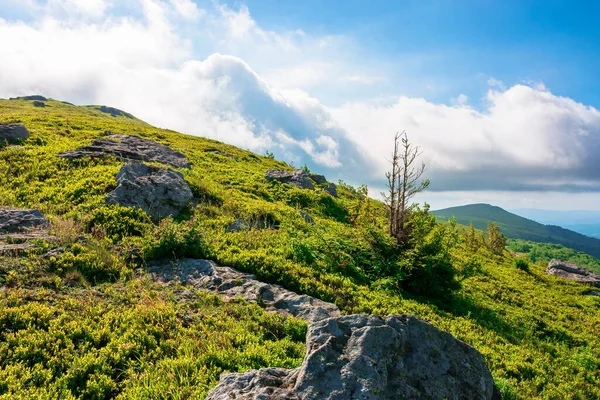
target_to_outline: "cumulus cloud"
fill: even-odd
[[[362,100],[329,107],[310,94],[307,88],[320,87],[332,92],[342,84],[367,86],[388,79],[365,66],[348,63],[336,55],[348,40],[342,37],[315,37],[298,29],[282,32],[269,31],[256,24],[246,6],[236,10],[217,4],[211,9],[200,9],[192,0],[139,0],[140,16],[118,15],[118,0],[51,0],[43,6],[36,2],[29,20],[0,20],[0,38],[12,38],[1,42],[4,62],[0,63],[0,97],[37,93],[82,104],[105,104],[121,108],[155,125],[221,140],[258,152],[271,151],[297,165],[306,164],[329,175],[330,179],[342,178],[357,183],[380,186],[394,132],[405,129],[413,141],[424,149],[434,190],[507,190],[600,191],[600,111],[567,98],[556,96],[538,82],[508,86],[492,78],[482,107],[475,108],[464,94],[459,94],[447,105],[407,96],[384,100]],[[56,11],[74,2],[81,17]]]

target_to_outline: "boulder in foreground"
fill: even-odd
[[[414,316],[408,315],[391,315],[386,318],[364,315],[352,315],[319,321],[310,326],[307,336],[307,352],[302,367],[295,369],[268,368],[241,373],[231,373],[222,375],[219,385],[208,394],[207,400],[256,400],[261,399],[284,400],[343,400],[447,399],[455,400],[482,399],[491,399],[495,396],[493,379],[481,355],[477,350]]]
[[[166,217],[178,214],[189,204],[193,197],[190,187],[185,181],[181,173],[165,168],[150,166],[143,164],[127,164],[122,167],[116,176],[118,187],[106,196],[105,201],[110,204],[118,204],[124,206],[141,208],[145,211],[156,221]]]
[[[29,132],[25,126],[21,124],[5,123],[0,123],[0,141],[9,140],[7,141],[18,140],[26,140],[29,136]]]
[[[70,159],[76,159],[86,157],[105,157],[109,155],[128,161],[154,161],[177,168],[190,168],[190,165],[186,157],[181,153],[173,150],[169,147],[151,140],[140,138],[136,136],[114,134],[105,139],[94,140],[91,145],[82,147],[59,154],[59,157]]]
[[[572,263],[554,259],[548,264],[546,271],[549,274],[557,276],[561,278],[595,286],[600,288],[600,274],[595,273],[587,269]]]

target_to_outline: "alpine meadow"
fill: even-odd
[[[0,142],[0,209],[38,210],[49,220],[41,235],[4,235],[0,256],[0,398],[5,399],[203,399],[218,384],[222,373],[272,368],[295,369],[304,363],[308,323],[300,317],[272,311],[279,306],[263,293],[257,300],[200,289],[185,281],[158,279],[154,271],[162,265],[183,265],[183,260],[207,260],[251,275],[239,275],[244,282],[259,282],[335,305],[341,314],[412,314],[470,346],[481,354],[502,399],[600,399],[600,297],[587,295],[592,287],[545,273],[548,260],[559,257],[598,270],[596,258],[556,245],[541,245],[520,240],[505,241],[500,231],[483,231],[460,225],[453,218],[439,222],[426,204],[406,208],[406,236],[400,241],[389,233],[389,210],[383,202],[369,197],[367,186],[354,187],[342,181],[332,184],[317,171],[299,170],[269,154],[260,155],[217,141],[154,127],[125,112],[105,106],[77,106],[60,100],[0,99],[0,124],[21,124],[29,131],[29,138]],[[81,148],[91,152],[98,141],[126,141],[131,136],[160,144],[182,154],[190,165],[165,167],[158,159],[143,159],[148,170],[166,170],[190,189],[192,200],[171,216],[158,217],[151,210],[114,203],[106,195],[119,192],[132,157],[121,155],[58,157]],[[469,375],[472,364],[458,364],[456,375]]]

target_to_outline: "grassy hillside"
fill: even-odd
[[[498,258],[482,249],[472,254],[460,242],[452,249],[451,260],[462,286],[449,295],[424,297],[406,292],[388,279],[375,279],[373,270],[411,268],[411,254],[390,258],[383,205],[360,195],[361,191],[344,184],[338,185],[339,198],[264,180],[264,172],[272,168],[290,168],[287,164],[211,140],[158,129],[125,114],[103,112],[97,107],[80,107],[49,100],[44,108],[35,108],[29,100],[0,101],[0,122],[21,122],[29,128],[32,136],[21,145],[0,147],[0,206],[37,207],[51,218],[56,241],[43,242],[23,256],[0,255],[0,398],[202,398],[223,371],[273,366],[296,367],[301,361],[306,324],[293,319],[286,320],[243,302],[228,304],[200,292],[186,302],[177,297],[177,288],[166,289],[148,280],[143,267],[154,259],[201,257],[256,274],[260,279],[336,303],[344,313],[413,313],[476,347],[481,352],[506,398],[600,399],[600,299],[584,295],[587,287],[545,275],[543,265],[531,265],[529,272],[518,270],[510,253]],[[67,161],[55,155],[88,143],[109,131],[154,139],[186,154],[193,168],[181,171],[201,204],[155,225],[142,211],[104,205],[104,196],[116,186],[114,177],[122,163],[116,159]],[[276,222],[277,229],[227,232],[225,227],[236,219]],[[47,250],[61,246],[66,251],[57,257],[43,257]],[[433,230],[421,245],[427,248],[443,228]],[[309,225],[297,210],[306,210],[316,221]]]
[[[527,240],[537,242],[559,244],[591,255],[600,259],[600,239],[592,238],[570,230],[551,225],[544,225],[508,212],[499,207],[483,204],[473,204],[433,211],[438,218],[446,220],[455,217],[458,223],[466,225],[472,222],[477,229],[485,229],[488,222],[493,221],[498,223],[503,233],[509,238]]]

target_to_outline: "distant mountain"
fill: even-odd
[[[556,225],[566,228],[591,237],[600,238],[600,211],[584,210],[554,210],[532,209],[517,209],[508,211],[543,224]]]
[[[473,204],[439,210],[433,212],[439,219],[446,220],[455,217],[458,223],[468,225],[471,221],[477,229],[485,229],[488,221],[496,221],[507,238],[530,240],[535,242],[559,244],[591,255],[600,259],[600,239],[587,236],[577,232],[554,225],[545,225],[509,212],[499,207],[486,204]]]

